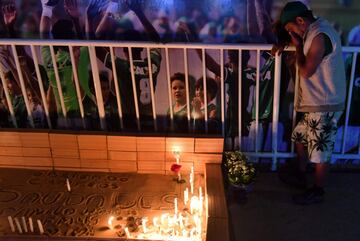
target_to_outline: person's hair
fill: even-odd
[[[53,36],[54,39],[74,39],[76,38],[75,33],[73,29],[73,22],[69,20],[65,19],[60,19],[62,20],[58,20],[52,27],[51,32]]]
[[[181,73],[178,72],[171,76],[170,81],[172,83],[176,80],[178,80],[184,83],[185,83],[185,74]]]
[[[206,81],[207,93],[211,94],[210,95],[210,99],[209,101],[213,100],[216,96],[218,91],[218,86],[215,80],[216,79],[214,79],[210,77],[206,77]],[[202,77],[198,79],[195,84],[195,88],[197,88],[204,89],[203,82],[204,82]]]
[[[284,27],[281,23],[280,21],[276,21],[272,26],[272,30],[277,39],[276,40],[276,45],[280,47],[284,47],[289,45],[291,41],[291,37]]]

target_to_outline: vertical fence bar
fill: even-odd
[[[110,51],[112,66],[115,89],[116,96],[118,108],[119,111],[118,112],[120,120],[120,125],[122,130],[124,128],[123,121],[123,116],[121,102],[120,90],[119,85],[117,71],[115,63],[115,59],[114,48],[112,47],[110,47]]]
[[[16,128],[18,127],[17,124],[15,115],[10,95],[8,91],[6,77],[5,79],[5,74],[3,72],[2,68],[0,68],[0,76],[2,83],[6,99],[8,108],[10,113],[11,119],[14,126]]]
[[[207,134],[208,132],[208,112],[207,105],[208,107],[207,92],[207,87],[206,78],[207,80],[206,73],[206,61],[205,50],[206,49],[202,48],[202,66],[203,82],[203,86],[204,104],[204,108],[205,126],[205,130]]]
[[[21,89],[25,103],[29,120],[30,122],[31,127],[33,128],[35,127],[34,125],[31,108],[30,109],[30,104],[28,99],[27,96],[26,88],[24,80],[23,75],[20,64],[17,51],[15,45],[11,45],[17,70],[19,79],[20,81]]]
[[[255,94],[256,113],[255,126],[256,124],[255,131],[255,152],[258,153],[259,147],[259,101],[260,83],[260,50],[257,50],[256,59],[256,96]]]
[[[55,55],[54,48],[53,46],[49,46],[52,60],[53,64],[54,71],[57,87],[60,100],[61,108],[62,108],[62,112],[64,116],[66,119],[66,124],[68,127],[67,116],[67,111],[65,107],[64,99],[62,90],[60,80],[58,69],[58,68]]]
[[[346,110],[345,115],[346,113],[345,118],[344,129],[343,133],[342,144],[341,153],[344,154],[345,154],[345,149],[347,130],[350,110],[352,97],[353,88],[355,76],[355,72],[357,57],[358,52],[354,52],[353,55],[351,71],[350,83],[349,86]]]
[[[222,48],[220,51],[221,75],[220,80],[221,81],[220,85],[221,95],[221,102],[220,100],[221,106],[221,114],[222,132],[222,136],[225,137],[225,101],[224,84],[224,52]]]
[[[80,111],[81,116],[83,124],[83,127],[86,128],[85,119],[84,108],[83,106],[81,92],[79,83],[78,70],[77,72],[78,67],[76,64],[76,63],[73,51],[73,47],[69,45],[70,59],[71,57],[73,76],[75,81],[75,85]]]
[[[242,71],[243,73],[242,64],[242,51],[241,49],[239,50],[238,63],[238,103],[239,103],[238,108],[238,121],[239,141],[238,139],[239,145],[239,151],[241,151],[242,135],[242,95]],[[234,101],[236,101],[235,99]]]
[[[172,131],[173,129],[174,124],[173,121],[173,117],[174,113],[173,112],[172,95],[171,79],[170,72],[170,66],[169,61],[170,63],[169,56],[169,52],[167,47],[165,47],[166,67],[166,71],[168,87],[168,91],[169,105],[170,114],[171,126]],[[186,93],[187,96],[190,93]]]
[[[106,129],[106,119],[102,94],[101,84],[100,82],[98,65],[97,64],[97,60],[95,48],[94,46],[89,46],[89,53],[91,66],[95,91],[96,95],[96,99],[99,115],[101,128],[104,130]]]
[[[30,46],[33,59],[36,73],[40,91],[43,103],[46,116],[48,125],[51,130],[52,126],[50,118],[49,109],[49,108],[44,89],[42,77],[40,72],[38,60],[38,56],[35,49],[34,45],[32,45]]]
[[[128,47],[129,54],[130,68],[131,76],[132,80],[133,90],[134,99],[135,109],[137,121],[138,130],[140,131],[141,129],[140,120],[139,107],[137,94],[136,83],[134,68],[133,58],[132,51],[132,47]]]
[[[298,102],[299,88],[299,83],[300,79],[299,70],[298,66],[296,65],[295,87],[294,92],[294,100],[293,115],[292,126],[292,130],[294,130],[296,124],[296,120],[297,116],[296,107]],[[290,140],[291,144],[291,152],[293,155],[294,151],[294,145],[295,143]]]
[[[190,106],[190,97],[189,84],[189,80],[188,61],[187,50],[188,49],[184,48],[184,60],[185,78],[185,82],[187,97],[187,111],[188,121],[189,131],[191,131],[191,125]]]
[[[152,107],[154,123],[155,131],[157,131],[157,121],[156,110],[155,97],[154,93],[153,76],[152,65],[151,61],[151,57],[150,48],[147,48],[148,64],[149,73],[150,87]]]
[[[274,87],[274,92],[273,109],[272,130],[272,151],[274,155],[273,158],[272,169],[274,172],[277,168],[277,163],[278,141],[278,129],[279,119],[280,97],[281,75],[281,56],[277,53],[275,56]]]

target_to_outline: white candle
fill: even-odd
[[[28,232],[27,226],[26,222],[25,217],[22,217],[22,224],[25,232]]]
[[[179,224],[181,229],[184,229],[184,226],[182,214],[180,212],[179,217],[178,221],[179,219]]]
[[[42,224],[40,220],[38,219],[37,218],[37,222],[40,234],[43,234],[44,233],[44,229]]]
[[[175,198],[174,201],[175,210],[175,214],[179,213],[178,212],[178,205],[177,198]]]
[[[33,223],[32,219],[33,218],[29,217],[29,223],[30,231],[33,232],[34,232]]]
[[[15,232],[16,231],[14,225],[13,220],[11,216],[8,216],[8,219],[10,227],[12,232]]]
[[[156,217],[154,217],[153,220],[153,225],[156,227],[157,226],[157,222],[158,218]]]
[[[112,217],[109,217],[108,222],[109,227],[112,231],[113,229],[113,224],[112,223],[114,219],[114,216],[110,216]]]
[[[199,187],[199,197],[201,200],[202,196],[202,187]]]
[[[187,187],[184,192],[184,204],[186,205],[188,201],[189,197],[189,191]]]
[[[66,182],[67,188],[70,193],[71,190],[70,183],[68,178],[66,178]]]
[[[18,219],[19,218],[14,218],[15,222],[16,225],[19,233],[22,234],[23,233],[22,230],[20,223]]]
[[[127,238],[131,238],[130,232],[129,231],[127,227],[125,228],[125,232],[127,236]]]
[[[164,225],[165,223],[165,221],[166,217],[170,214],[166,213],[162,215],[161,216],[161,225]]]
[[[195,210],[199,210],[199,200],[197,196],[193,196],[191,199],[190,204],[190,210],[191,214],[193,214]]]
[[[146,223],[148,221],[147,218],[143,218],[142,221],[143,232],[146,233],[147,232]]]
[[[192,195],[194,192],[194,166],[191,167],[190,179],[191,193]]]

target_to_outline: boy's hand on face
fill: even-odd
[[[303,41],[301,37],[297,34],[295,32],[289,31],[289,35],[291,36],[291,41],[295,47],[297,47],[301,46]]]

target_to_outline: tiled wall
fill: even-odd
[[[44,169],[70,170],[89,171],[118,172],[157,173],[162,174],[173,174],[170,170],[171,165],[175,162],[173,152],[174,148],[179,148],[181,155],[182,170],[189,171],[193,164],[197,173],[204,173],[205,163],[221,163],[223,147],[223,139],[219,138],[184,138],[150,137],[118,136],[94,135],[64,134],[29,132],[0,132],[0,167]]]

